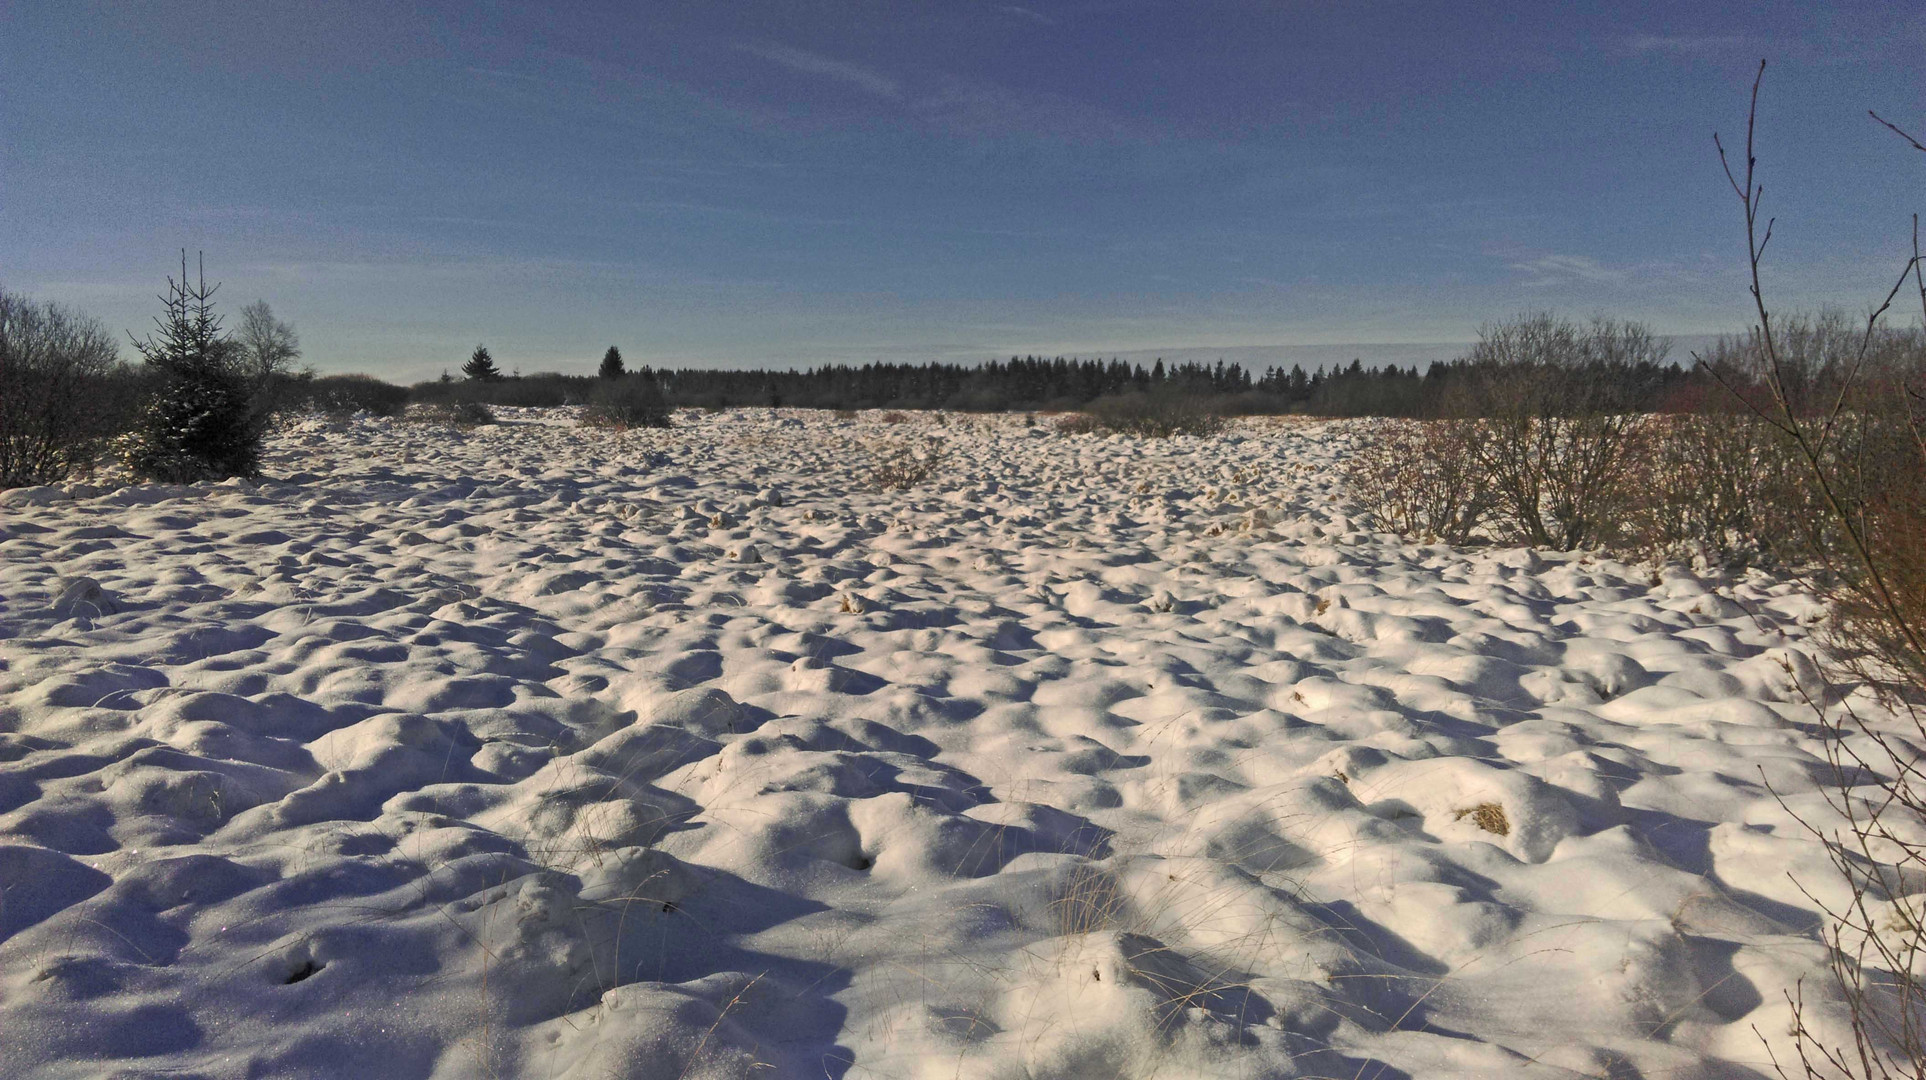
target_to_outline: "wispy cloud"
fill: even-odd
[[[1670,35],[1642,34],[1623,39],[1624,47],[1635,54],[1704,55],[1740,51],[1756,51],[1767,44],[1761,39],[1743,35]]]
[[[735,46],[740,50],[762,58],[799,73],[824,77],[838,81],[877,97],[892,99],[901,98],[901,87],[895,79],[869,68],[783,45],[746,43]]]
[[[917,120],[965,136],[1038,135],[1061,140],[1153,140],[1163,133],[1154,127],[1066,95],[1011,87],[991,81],[943,73],[925,72],[912,82],[901,81],[877,70],[788,46],[760,42],[735,44],[735,48],[798,73],[832,79],[899,106]]]
[[[1157,133],[1148,125],[1134,122],[1102,108],[1060,94],[1015,89],[991,82],[946,75],[939,78],[929,91],[916,96],[911,108],[923,119],[966,135],[988,136],[1012,134],[1038,135],[1069,140],[1131,140],[1153,138]]]
[[[1014,5],[1001,5],[998,10],[1008,14],[1044,25],[1053,26],[1057,25],[1056,20],[1028,8]]]
[[[1487,254],[1504,261],[1509,268],[1525,276],[1516,285],[1529,288],[1575,287],[1616,290],[1626,294],[1650,295],[1699,289],[1731,272],[1730,261],[1707,254],[1617,263],[1606,262],[1587,255],[1541,252],[1507,246],[1486,249]]]
[[[1546,287],[1581,282],[1593,284],[1623,284],[1631,277],[1627,270],[1607,266],[1588,256],[1551,253],[1512,262],[1512,268],[1530,274],[1531,278],[1521,283],[1527,287]]]
[[[499,68],[470,65],[464,69],[470,74],[490,80],[518,82],[545,88],[561,85],[557,80]]]

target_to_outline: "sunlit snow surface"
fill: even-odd
[[[1064,437],[1019,418],[684,412],[675,430],[615,434],[572,427],[566,414],[504,411],[508,423],[467,432],[381,420],[297,422],[273,437],[264,484],[15,491],[0,503],[0,1076],[19,1077],[1012,1077],[1728,1077],[1767,1071],[1766,1037],[1785,1061],[1793,981],[1832,1023],[1813,900],[1836,890],[1822,850],[1790,814],[1819,814],[1827,771],[1796,678],[1811,680],[1811,598],[1764,577],[1727,582],[1585,557],[1406,545],[1363,530],[1336,478],[1355,426],[1244,421],[1216,440]],[[877,491],[875,465],[940,452],[930,477],[908,491]]]

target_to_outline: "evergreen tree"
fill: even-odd
[[[206,285],[203,269],[194,285],[188,283],[183,249],[181,280],[168,279],[163,315],[155,318],[157,332],[134,343],[150,367],[161,376],[161,385],[127,447],[126,461],[137,473],[160,481],[181,482],[257,475],[263,434],[247,380],[240,373],[241,353],[223,331],[210,299],[218,287]]]
[[[624,373],[624,364],[619,350],[612,345],[603,356],[598,374],[601,379],[619,379]]]
[[[502,376],[485,346],[478,344],[467,363],[463,368],[464,375],[471,380],[485,382],[494,382],[502,380]]]

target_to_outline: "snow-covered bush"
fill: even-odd
[[[245,384],[230,372],[205,371],[169,378],[150,401],[137,430],[121,438],[121,460],[138,475],[155,480],[180,483],[258,474],[262,436],[253,416],[251,396]]]

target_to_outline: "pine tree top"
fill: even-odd
[[[213,312],[212,298],[220,284],[206,285],[202,261],[195,283],[189,284],[184,248],[181,253],[181,275],[179,281],[169,276],[166,293],[158,297],[164,305],[164,314],[153,318],[157,329],[144,340],[136,339],[132,342],[146,361],[157,368],[176,374],[186,374],[218,367],[225,358],[226,340],[219,316]]]
[[[465,376],[471,379],[481,381],[498,381],[501,377],[501,373],[494,363],[490,354],[485,346],[477,345],[468,362],[462,369]]]

